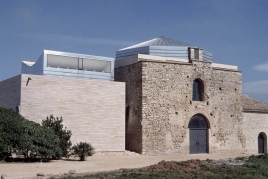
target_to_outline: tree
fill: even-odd
[[[0,106],[0,159],[3,159],[7,157],[12,153],[23,154],[26,158],[30,157],[51,158],[52,156],[56,156],[61,155],[60,142],[59,138],[52,129],[46,128],[37,123],[28,120],[23,117],[17,113],[10,109],[6,109]]]
[[[56,135],[52,129],[48,129],[44,127],[37,123],[30,121],[23,121],[23,124],[21,129],[23,130],[23,135],[21,135],[19,143],[19,147],[17,148],[26,158],[30,157],[34,157],[38,156],[42,158],[50,158],[55,156],[59,156],[61,155],[60,140],[57,135]]]
[[[46,127],[44,128],[52,129],[59,138],[60,139],[60,143],[61,153],[63,155],[59,155],[55,156],[58,160],[61,156],[67,156],[68,152],[68,150],[71,146],[72,144],[70,140],[72,134],[70,130],[63,129],[63,123],[62,125],[63,120],[61,116],[60,118],[56,117],[56,118],[52,115],[50,115],[50,116],[46,118],[47,119],[42,121],[42,126]]]
[[[86,157],[88,156],[92,156],[94,153],[94,149],[91,145],[91,144],[85,142],[81,142],[79,143],[78,143],[71,148],[72,149],[74,154],[78,156],[80,159],[80,161],[85,161]]]

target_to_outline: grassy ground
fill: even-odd
[[[63,179],[100,179],[98,178],[107,179],[144,179],[153,178],[184,179],[192,178],[207,179],[219,179],[223,178],[228,179],[232,179],[236,178],[241,179],[257,179],[268,178],[268,155],[261,155],[259,156],[251,156],[247,158],[240,157],[233,160],[227,161],[215,161],[208,159],[205,161],[195,160],[191,160],[182,162],[168,161],[162,161],[157,164],[142,168],[136,169],[122,169],[110,172],[103,172],[94,174],[90,174],[83,176],[62,176],[58,178]]]

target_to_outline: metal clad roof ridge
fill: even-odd
[[[146,44],[148,44],[156,39],[157,38],[150,40],[149,40],[138,44],[127,47],[119,50],[119,51],[124,50],[135,48],[139,47],[150,46]]]
[[[162,40],[160,39],[159,41],[159,38],[155,38],[153,42],[150,44],[148,44],[152,46],[157,45],[155,46],[159,45],[160,42],[158,42]]]
[[[171,46],[192,46],[192,45],[177,41],[169,38],[163,37],[161,38],[165,41],[166,45]]]
[[[169,40],[171,44],[176,45],[178,45],[173,41]],[[180,45],[181,47],[181,44]]]
[[[184,43],[168,38],[167,38],[163,36],[160,36],[162,37],[151,39],[153,40],[150,40],[134,45],[121,49],[119,51],[131,49],[140,47],[149,46],[184,46],[193,47],[195,46]]]
[[[157,45],[161,45],[165,46],[166,44],[164,39],[163,38],[159,38],[158,42],[159,40],[159,44]]]

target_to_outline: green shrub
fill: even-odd
[[[55,135],[53,130],[44,127],[37,123],[28,120],[12,110],[1,107],[0,108],[0,159],[3,159],[11,155],[11,153],[22,154],[27,158],[31,157],[32,158],[38,157],[41,158],[49,158],[53,156],[61,155],[60,144],[59,136]]]
[[[74,155],[78,156],[80,159],[80,161],[85,161],[86,157],[88,156],[92,156],[94,153],[94,149],[91,145],[91,144],[85,142],[81,142],[75,145],[71,148],[73,151]]]
[[[35,122],[24,120],[23,122],[24,124],[22,128],[23,131],[24,129],[24,134],[21,138],[19,142],[19,151],[21,151],[27,158],[29,157],[33,157],[50,158],[56,156],[60,156],[62,153],[60,147],[60,141],[57,135],[56,136],[54,132],[52,129],[48,129]]]
[[[63,120],[61,116],[60,118],[56,117],[56,118],[52,115],[50,115],[50,116],[46,118],[47,119],[42,121],[42,126],[43,126],[49,129],[52,129],[59,138],[60,140],[61,155],[58,155],[54,157],[58,159],[62,156],[67,156],[68,152],[68,150],[71,146],[72,144],[70,140],[72,134],[70,130],[67,130],[63,128],[63,123],[62,125]]]

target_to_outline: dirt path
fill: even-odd
[[[100,156],[96,156],[88,157],[87,161],[82,162],[78,161],[63,161],[65,160],[52,161],[48,163],[0,163],[0,174],[6,174],[9,179],[15,179],[30,178],[36,176],[36,174],[41,172],[47,175],[52,175],[68,173],[69,170],[76,170],[76,173],[95,172],[102,171],[106,171],[118,169],[123,168],[136,168],[143,167],[158,163],[163,160],[168,161],[183,161],[191,159],[198,159],[202,160],[209,159],[222,159],[235,158],[239,156],[248,156],[244,154],[231,154],[221,155],[207,154],[189,155],[185,155],[175,155],[153,156],[148,156],[138,155],[128,156],[124,155],[120,156],[116,155]]]

